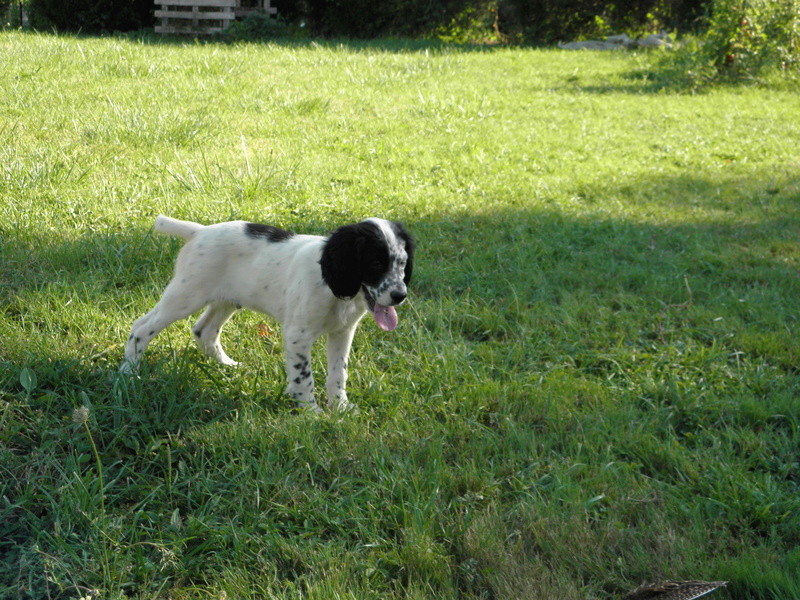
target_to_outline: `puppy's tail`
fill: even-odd
[[[188,221],[183,221],[171,218],[160,214],[156,219],[154,225],[154,229],[159,232],[179,237],[186,239],[190,239],[194,234],[205,227],[200,224]]]

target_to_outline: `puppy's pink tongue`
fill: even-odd
[[[376,303],[373,310],[373,317],[380,328],[385,331],[392,331],[397,327],[398,321],[398,316],[394,307],[381,305]]]

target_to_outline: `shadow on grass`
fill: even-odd
[[[795,200],[800,181],[793,179],[759,181],[734,179],[713,182],[686,175],[626,184],[616,190],[583,188],[574,194],[567,209],[542,207],[534,210],[490,209],[474,214],[449,215],[439,221],[411,224],[419,233],[422,257],[428,245],[429,260],[421,260],[419,270],[426,293],[440,295],[472,289],[487,299],[512,294],[524,300],[538,297],[542,288],[526,288],[522,281],[541,283],[554,297],[559,291],[572,292],[582,290],[598,294],[600,301],[620,290],[648,295],[659,289],[658,281],[680,279],[685,275],[696,277],[705,288],[760,284],[784,289],[788,296],[796,288],[798,260],[797,244],[800,239],[800,217]],[[634,221],[614,215],[605,207],[614,197],[638,198],[653,211],[654,218]],[[686,215],[684,219],[674,219],[672,215]]]
[[[668,57],[655,58],[648,53],[643,64],[620,74],[622,83],[616,81],[599,85],[589,85],[581,83],[579,77],[572,75],[566,75],[564,83],[560,89],[566,91],[579,91],[586,94],[599,95],[625,94],[632,95],[689,94],[694,95],[706,93],[714,89],[713,85],[699,82],[691,78],[677,65],[670,62]]]

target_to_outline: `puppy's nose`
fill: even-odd
[[[394,304],[397,305],[403,302],[407,296],[407,292],[397,291],[393,291],[389,294]]]

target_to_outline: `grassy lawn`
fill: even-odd
[[[800,595],[800,96],[795,89],[719,88],[696,95],[658,87],[644,56],[519,49],[474,50],[407,44],[226,45],[60,37],[0,32],[0,598],[82,598],[190,599],[339,598],[612,599],[648,579],[711,579],[731,582],[713,598],[796,600]],[[243,365],[231,370],[203,359],[189,337],[189,321],[173,325],[152,343],[139,378],[115,375],[131,323],[153,305],[169,278],[179,242],[151,234],[158,213],[203,222],[246,219],[315,234],[373,215],[404,221],[419,241],[415,278],[397,330],[387,334],[365,319],[355,339],[349,393],[360,414],[313,416],[296,412],[285,397],[280,334],[266,317],[242,312],[225,330],[226,351]],[[313,360],[319,385],[324,369],[321,354]]]

